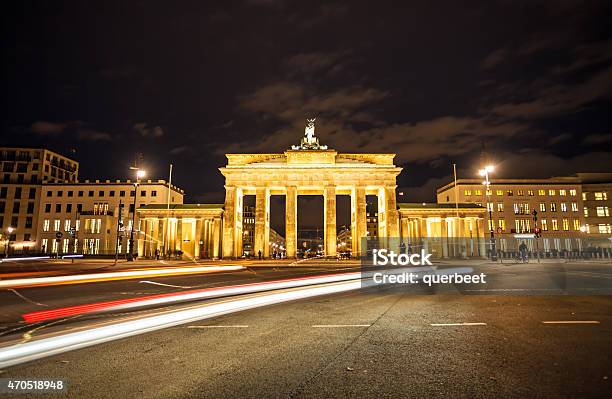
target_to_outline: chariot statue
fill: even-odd
[[[327,146],[320,145],[318,139],[315,135],[315,125],[316,117],[311,119],[307,119],[307,124],[306,124],[304,137],[303,137],[299,146],[292,146],[292,150],[326,150]]]

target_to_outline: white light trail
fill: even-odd
[[[177,268],[151,269],[134,271],[114,272],[61,276],[15,279],[0,281],[0,288],[9,288],[28,287],[41,285],[64,284],[104,280],[124,279],[154,276],[189,274],[212,272],[219,272],[241,270],[245,268],[242,266],[219,266],[213,267],[207,266],[205,267],[191,267]]]
[[[341,282],[323,286],[298,288],[290,291],[263,293],[252,297],[227,301],[222,303],[197,305],[191,308],[114,324],[42,339],[21,344],[14,345],[0,349],[0,368],[3,368],[57,354],[123,338],[197,321],[235,312],[289,301],[359,289],[361,285],[360,280]]]
[[[35,257],[30,257],[10,258],[5,258],[1,260],[0,259],[0,263],[10,262],[14,262],[30,260],[35,260],[50,259],[50,256],[37,256]]]

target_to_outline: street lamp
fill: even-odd
[[[489,173],[494,172],[494,168],[492,165],[488,165],[479,170],[479,175],[485,178],[482,184],[484,185],[486,190],[485,193],[487,204],[489,219],[488,223],[490,228],[490,242],[491,260],[496,262],[497,258],[496,255],[495,242],[493,221],[492,214],[492,205],[490,197],[491,196],[490,185]]]
[[[8,257],[8,253],[10,248],[10,244],[11,236],[14,230],[15,229],[11,226],[10,225],[7,229],[8,234],[5,243],[5,257]]]
[[[139,181],[146,175],[145,171],[140,169],[136,169],[136,180],[134,183],[134,199],[133,206],[132,223],[130,232],[130,236],[128,254],[127,261],[134,261],[134,252],[133,254],[134,246],[134,234],[135,222],[136,206],[138,190]]]

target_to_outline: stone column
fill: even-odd
[[[396,187],[387,187],[385,191],[386,197],[386,208],[387,216],[386,220],[387,226],[387,236],[395,238],[397,242],[397,237],[399,237],[399,217],[397,208],[396,195]]]
[[[324,242],[325,246],[324,250],[326,256],[335,257],[337,253],[336,224],[336,191],[335,187],[331,186],[329,187],[325,187],[324,194]]]
[[[269,257],[269,232],[270,210],[270,194],[268,188],[256,188],[256,198],[255,221],[254,253],[257,258],[259,251],[261,251],[263,257]]]
[[[366,192],[364,187],[355,187],[351,193],[351,226],[352,248],[352,253],[353,257],[360,257],[362,250],[362,240],[367,237],[367,233]]]
[[[458,228],[458,232],[457,230],[458,237],[457,241],[459,246],[459,256],[463,258],[467,258],[468,248],[468,244],[466,236],[465,219],[461,217],[457,218]]]
[[[207,243],[207,248],[208,258],[212,258],[211,259],[215,258],[220,257],[220,254],[214,252],[214,230],[215,218],[212,218],[208,220],[208,227],[207,238],[206,238],[208,245]]]
[[[286,189],[286,250],[288,258],[295,258],[297,249],[297,188],[294,186],[288,186]]]
[[[227,186],[226,189],[226,193],[223,217],[224,226],[223,227],[223,258],[231,258],[234,254],[234,242],[236,218],[235,200],[236,194],[236,187]]]
[[[377,197],[378,201],[378,207],[377,211],[378,215],[378,232],[379,246],[383,247],[387,245],[381,241],[387,238],[387,208],[386,191],[384,187],[379,189]]]
[[[176,245],[175,250],[182,250],[183,244],[183,224],[182,217],[179,217],[177,221],[177,228]]]
[[[484,232],[484,219],[480,218],[478,218],[476,223],[477,233],[476,235],[477,237],[479,249],[479,253],[480,257],[485,258],[487,258],[486,246],[486,242]]]
[[[448,258],[449,254],[449,250],[448,245],[449,241],[448,236],[448,223],[446,219],[447,218],[443,216],[442,218],[441,216],[441,230],[442,252],[442,257],[444,258]]]
[[[420,237],[422,240],[423,245],[422,249],[424,249],[426,253],[427,252],[429,251],[429,246],[430,242],[429,241],[430,237],[428,236],[427,227],[427,218],[425,217],[421,217],[419,221],[419,227]]]
[[[403,218],[405,219],[400,219],[401,221],[401,234],[402,240],[405,244],[409,241],[410,233],[411,223],[409,219]]]
[[[236,212],[235,228],[234,243],[234,254],[233,256],[237,258],[243,256],[243,189],[239,187],[236,190],[235,210]]]
[[[221,222],[221,218],[214,218],[212,229],[212,256],[210,256],[214,259],[219,259],[221,256],[220,252],[220,248]]]
[[[202,257],[200,241],[202,240],[203,225],[203,221],[201,218],[197,218],[199,219],[196,219],[196,226],[194,240],[194,253],[193,257],[197,259]]]
[[[207,219],[203,219],[202,222],[202,238],[203,244],[200,256],[202,258],[208,258],[209,256],[209,242],[208,238],[209,226],[209,220]]]

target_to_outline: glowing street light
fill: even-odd
[[[133,254],[134,246],[134,237],[135,221],[136,207],[138,191],[138,187],[140,180],[146,176],[146,172],[141,169],[132,167],[131,169],[136,170],[136,180],[134,183],[134,200],[133,204],[132,225],[130,231],[130,235],[128,255],[127,260],[132,262],[134,259],[134,252]]]
[[[11,226],[10,225],[7,229],[7,235],[5,243],[5,257],[8,257],[8,254],[10,247],[11,236],[13,232],[15,229]]]
[[[486,189],[485,193],[487,202],[487,206],[489,217],[490,236],[490,240],[491,260],[496,261],[497,260],[495,248],[495,242],[493,221],[492,214],[492,203],[490,203],[490,194],[491,196],[489,173],[494,172],[494,166],[488,165],[478,171],[479,175],[485,178],[482,184],[484,185]]]

